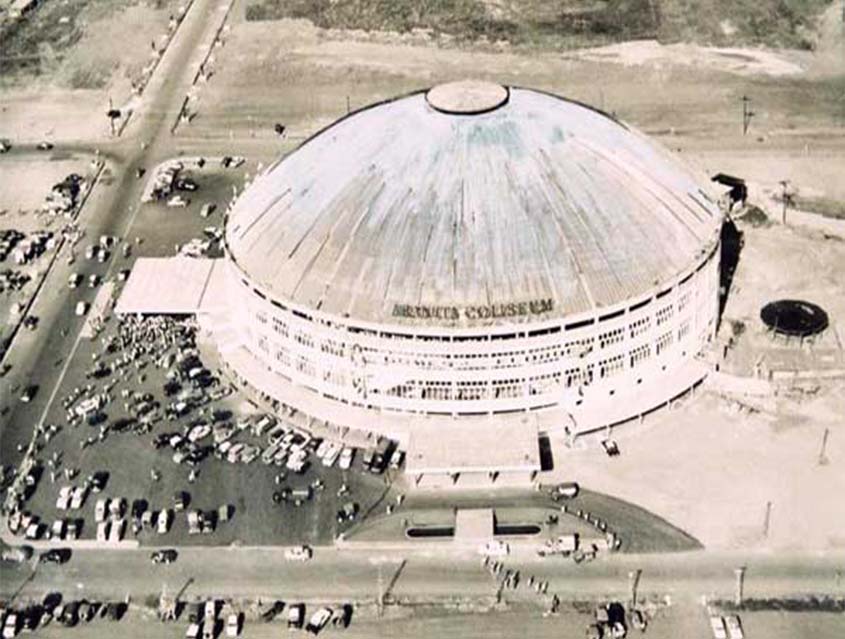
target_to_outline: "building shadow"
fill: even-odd
[[[728,217],[724,221],[721,231],[720,276],[719,317],[719,324],[729,297],[732,283],[736,269],[738,265],[742,248],[744,243],[743,234],[738,228],[732,219]]]
[[[550,440],[549,436],[541,436],[539,439],[539,452],[541,471],[548,471],[553,469],[553,458]]]

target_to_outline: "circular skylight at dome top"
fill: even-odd
[[[494,110],[507,103],[509,96],[508,88],[498,84],[484,81],[466,80],[437,85],[429,90],[426,94],[426,100],[431,107],[443,113],[459,115],[472,115],[484,113]]]

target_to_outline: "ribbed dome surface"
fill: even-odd
[[[423,92],[370,107],[346,117],[319,133],[258,177],[234,206],[226,225],[228,251],[246,275],[273,297],[330,313],[381,323],[462,326],[487,325],[572,315],[630,299],[690,267],[718,238],[720,212],[695,175],[645,136],[593,109],[541,92],[511,87],[507,101],[492,111],[473,115],[445,113],[430,106]],[[525,313],[462,313],[461,309],[536,302],[547,301]]]

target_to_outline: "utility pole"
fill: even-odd
[[[778,183],[782,186],[782,224],[786,225],[787,209],[790,204],[792,204],[793,194],[788,192],[789,180],[782,180]]]
[[[641,568],[628,572],[629,584],[630,606],[633,610],[637,605],[637,592],[640,579],[642,572]]]
[[[746,567],[742,566],[734,569],[735,577],[735,586],[734,603],[736,607],[741,607],[743,602],[744,578]]]
[[[830,462],[826,456],[826,447],[829,436],[829,428],[825,428],[818,460],[818,465],[823,466],[828,464]]]
[[[377,613],[380,618],[383,614],[384,606],[384,588],[383,581],[382,566],[380,561],[377,566],[378,573],[377,574],[377,587],[378,591],[377,596]]]
[[[771,520],[772,502],[767,500],[766,505],[766,509],[764,521],[763,532],[763,537],[766,538],[768,537],[770,526]]]
[[[743,135],[746,135],[750,124],[751,119],[755,114],[750,108],[751,98],[745,95],[744,94],[741,98],[743,110],[742,113],[742,117]]]

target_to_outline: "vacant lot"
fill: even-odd
[[[151,52],[151,43],[166,33],[169,18],[181,3],[174,0],[67,0],[63,2],[41,2],[21,20],[7,28],[0,39],[0,77],[3,85],[30,84],[34,79],[68,88],[98,89],[106,87],[114,81],[123,81],[135,75],[148,60]]]
[[[465,40],[482,38],[557,48],[641,38],[658,38],[664,41],[686,41],[723,45],[762,44],[779,47],[812,48],[815,42],[816,18],[831,0],[742,0],[735,2],[674,0],[561,0],[544,2],[536,0],[355,0],[344,2],[325,0],[248,0],[246,15],[249,20],[266,20],[282,18],[304,18],[323,28],[375,30],[404,32],[423,29]]]

